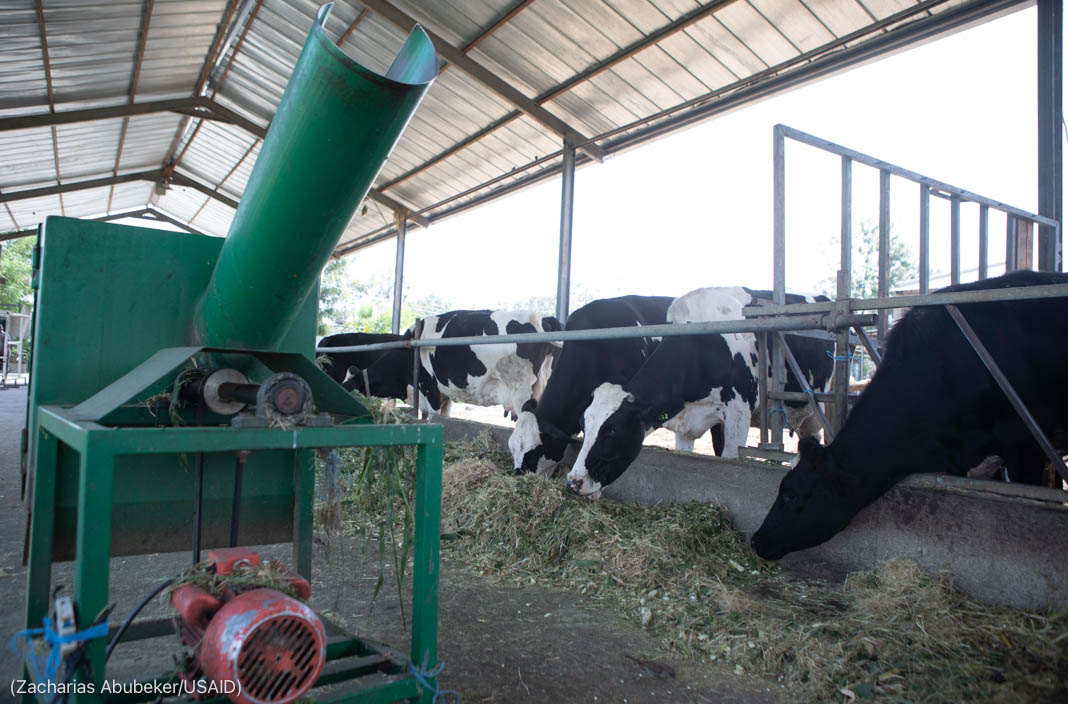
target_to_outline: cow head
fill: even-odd
[[[584,414],[584,440],[574,466],[567,476],[567,489],[580,497],[594,499],[599,498],[602,489],[617,479],[640,453],[645,431],[638,406],[634,402],[634,397],[617,384],[603,383],[594,391],[593,399]]]
[[[509,449],[513,457],[514,473],[518,475],[536,471],[541,475],[546,474],[562,459],[567,446],[572,441],[571,437],[560,431],[550,424],[539,419],[535,412],[537,402],[531,398],[523,406],[516,420],[515,428],[509,438]]]
[[[845,528],[852,518],[868,501],[861,492],[861,483],[858,478],[842,470],[831,452],[812,437],[805,437],[799,443],[799,459],[796,465],[782,480],[777,497],[759,529],[752,537],[751,544],[756,553],[766,559],[779,559],[788,553],[821,544]]]

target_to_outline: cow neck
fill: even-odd
[[[594,387],[592,380],[594,370],[592,365],[585,355],[586,349],[581,345],[569,347],[565,345],[534,412],[540,423],[544,421],[566,434],[573,435],[578,433],[582,414],[589,403]]]
[[[682,411],[688,399],[685,390],[698,383],[696,352],[696,347],[692,339],[680,337],[670,337],[664,339],[653,354],[647,359],[638,372],[623,388],[634,397],[639,414],[646,431],[659,426]]]
[[[930,403],[916,402],[926,397],[932,387],[931,382],[914,373],[896,373],[884,363],[884,369],[871,382],[851,412],[845,426],[827,449],[841,471],[857,478],[870,496],[866,497],[870,502],[906,476],[938,463],[942,450],[925,440],[939,421]],[[892,399],[892,404],[882,403],[887,398]]]

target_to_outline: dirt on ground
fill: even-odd
[[[496,585],[450,560],[447,543],[442,552],[439,622],[439,659],[444,662],[441,687],[459,692],[467,703],[606,702],[632,704],[659,702],[745,704],[794,701],[779,684],[746,675],[715,663],[690,661],[661,651],[653,638],[635,624],[577,594],[538,587],[519,588]],[[407,651],[409,635],[391,575],[370,609],[378,574],[377,551],[350,537],[319,536],[314,549],[312,606],[328,619],[360,635]],[[18,437],[24,421],[25,389],[0,391],[0,606],[0,639],[6,642],[23,627],[26,571],[21,563],[26,513],[20,497]],[[189,552],[114,558],[111,564],[111,599],[118,604],[111,620],[119,623],[160,581],[185,569],[191,561]],[[108,667],[109,678],[148,678],[172,672],[179,643],[171,636],[120,645]],[[21,676],[21,662],[5,647],[0,650],[0,701],[10,698],[9,683]],[[71,563],[53,568],[53,585],[73,586]],[[263,556],[289,562],[290,546],[267,546],[259,549]],[[154,600],[144,611],[141,618],[169,617],[169,607]]]

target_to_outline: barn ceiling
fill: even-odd
[[[443,62],[440,74],[380,175],[364,208],[351,221],[336,251],[342,255],[395,234],[395,212],[424,225],[559,173],[564,139],[576,144],[581,166],[769,94],[1032,3],[1013,0],[593,0],[368,0],[336,3],[325,30],[353,59],[383,73],[416,20],[428,30]],[[214,235],[226,234],[269,124],[319,4],[311,0],[9,0],[0,4],[0,226],[3,240],[31,230],[47,215],[112,218],[129,211]]]

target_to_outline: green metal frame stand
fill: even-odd
[[[336,47],[323,28],[332,4],[317,13],[225,239],[53,217],[42,225],[33,281],[36,294],[33,359],[24,456],[30,509],[26,627],[38,628],[49,611],[52,562],[75,560],[74,602],[80,631],[90,625],[108,604],[110,557],[190,549],[195,522],[200,547],[227,545],[235,496],[234,453],[248,451],[237,508],[244,544],[293,543],[296,571],[310,578],[316,448],[410,445],[418,447],[411,662],[429,672],[435,668],[442,441],[440,425],[373,425],[366,409],[314,365],[318,276],[437,73],[439,60],[428,36],[416,25],[384,77],[358,64]],[[297,392],[303,405],[310,390],[316,413],[333,415],[289,427],[233,427],[229,416],[175,409],[176,387],[190,366],[233,369],[257,385],[284,371],[307,383]],[[434,676],[423,686],[409,670],[409,660],[384,646],[349,638],[328,644],[329,665],[318,685],[356,678],[354,691],[331,698],[348,702],[433,701]],[[155,695],[105,694],[105,643],[98,638],[87,646],[94,691],[73,697],[76,703],[142,701]],[[165,407],[178,414],[181,424],[164,427],[150,409]],[[129,639],[162,634],[143,623]],[[195,478],[183,460],[188,453],[198,456]],[[197,520],[192,522],[194,485],[197,489]]]
[[[80,629],[87,628],[108,602],[109,573],[115,461],[119,456],[194,453],[231,453],[241,450],[294,450],[293,478],[298,504],[294,543],[299,573],[310,574],[311,516],[314,480],[313,450],[318,448],[411,445],[417,446],[415,535],[410,662],[431,671],[437,660],[439,533],[443,433],[441,425],[360,425],[316,427],[238,429],[225,427],[112,427],[73,418],[72,409],[45,405],[39,409],[35,485],[30,540],[26,618],[26,627],[39,626],[49,609],[56,479],[60,454],[76,453],[79,467],[78,490],[79,516],[77,525],[74,596]],[[355,679],[356,691],[333,696],[326,701],[371,703],[412,700],[430,704],[434,692],[420,687],[404,662],[388,649],[359,639],[344,639],[328,645],[327,661],[354,658],[344,669],[328,669],[316,683],[317,687],[373,674],[387,676],[365,686]],[[93,694],[76,695],[76,703],[149,701],[156,696],[107,695],[100,692],[107,675],[104,661],[105,643],[101,639],[90,643],[87,655],[96,676]]]

